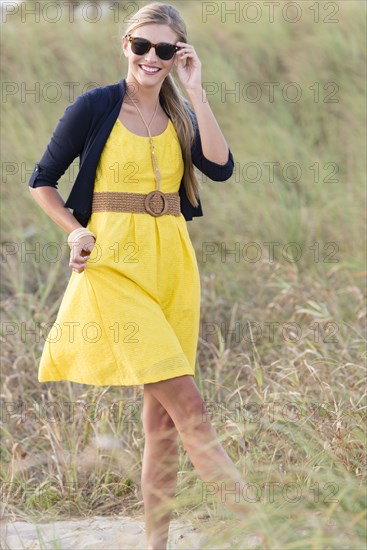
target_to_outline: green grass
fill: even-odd
[[[262,528],[262,547],[287,549],[364,548],[366,478],[365,427],[365,181],[365,8],[363,2],[339,2],[338,24],[313,23],[308,2],[302,2],[305,16],[294,26],[276,17],[275,23],[236,24],[230,16],[224,24],[213,18],[202,24],[200,3],[187,2],[176,4],[186,20],[191,41],[202,61],[203,83],[225,83],[228,90],[254,81],[262,88],[262,99],[255,103],[215,94],[208,99],[236,160],[236,172],[228,182],[210,182],[199,173],[204,216],[187,223],[198,258],[202,287],[201,330],[198,348],[197,383],[206,401],[217,404],[212,421],[229,454],[249,481],[259,484],[276,483],[273,503],[263,495],[263,513],[250,512],[244,524],[247,530]],[[2,107],[3,162],[15,163],[22,171],[2,179],[2,243],[18,243],[19,251],[2,262],[2,397],[10,415],[3,424],[1,448],[1,478],[3,485],[4,515],[31,519],[118,513],[141,514],[140,473],[144,440],[139,412],[133,422],[127,422],[125,403],[131,399],[137,412],[141,406],[141,393],[135,388],[95,388],[67,382],[38,384],[36,371],[44,340],[23,332],[25,328],[43,327],[54,320],[70,274],[66,249],[61,259],[52,263],[30,256],[21,258],[21,246],[31,249],[38,242],[63,242],[66,234],[36,205],[27,189],[29,174],[45,149],[56,124],[68,104],[66,81],[78,82],[76,96],[87,82],[103,85],[119,81],[127,72],[125,58],[120,59],[119,38],[124,26],[106,15],[99,23],[22,23],[14,16],[2,27],[2,81],[31,85],[58,82],[63,92],[61,100],[54,103],[11,96]],[[228,521],[227,534],[221,535],[214,520],[205,526],[211,542],[240,529],[223,505],[203,502],[195,470],[181,447],[176,514],[193,518],[202,514]],[[41,405],[50,402],[75,402],[73,415],[64,404],[54,423],[48,420]],[[303,93],[300,102],[285,101],[280,91],[290,82],[297,82]],[[300,180],[291,183],[281,168],[294,161],[303,169]],[[297,483],[303,494],[293,503],[282,494],[287,483]],[[325,103],[325,83],[336,82],[338,103]],[[243,176],[247,163],[257,163],[262,175],[257,182]],[[90,422],[82,406],[99,403],[101,416]],[[273,104],[267,100],[266,82],[279,82]],[[283,247],[296,242],[303,255],[298,261],[292,261],[293,248],[282,254]],[[73,182],[64,175],[58,188],[65,200]],[[326,179],[331,170],[325,163],[338,165],[334,183]],[[271,182],[265,163],[279,162]],[[267,242],[278,242],[273,259],[269,255]],[[315,103],[313,84],[318,81],[321,101]],[[260,258],[251,262],[254,251],[247,243],[256,243]],[[267,323],[274,323],[274,337],[270,337]],[[109,436],[106,446],[94,437]],[[241,255],[226,254],[237,246]],[[311,167],[319,166],[318,182]],[[253,413],[255,403],[264,414]],[[119,402],[112,415],[109,407]]]

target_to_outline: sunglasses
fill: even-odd
[[[175,52],[181,48],[175,45],[168,43],[163,42],[156,44],[151,43],[149,40],[142,38],[134,37],[129,34],[125,35],[125,36],[131,44],[131,49],[134,54],[138,55],[142,55],[146,53],[154,46],[157,56],[163,60],[170,60],[174,56]]]

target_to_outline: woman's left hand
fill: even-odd
[[[176,45],[182,48],[176,52],[175,66],[176,66],[177,73],[181,82],[187,91],[193,90],[201,87],[202,84],[201,79],[201,63],[195,51],[194,47],[186,43],[178,41]]]

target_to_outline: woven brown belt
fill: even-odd
[[[180,197],[178,192],[172,193],[166,193],[156,190],[147,194],[120,192],[94,192],[92,202],[92,212],[112,211],[117,212],[150,213],[153,216],[160,216],[164,214],[170,214],[180,216],[181,212],[180,205]]]

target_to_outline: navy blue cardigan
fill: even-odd
[[[40,161],[36,164],[28,183],[29,187],[50,186],[57,188],[59,178],[63,175],[75,158],[79,155],[79,171],[64,206],[73,209],[73,216],[86,228],[90,217],[96,171],[101,153],[119,114],[126,89],[126,79],[121,79],[119,82],[90,90],[77,97],[75,101],[66,108],[54,131],[51,139]],[[199,129],[195,113],[190,107],[190,113],[196,133],[196,138],[191,150],[193,164],[203,173],[214,181],[224,181],[232,176],[234,165],[233,156],[229,148],[228,160],[226,164],[222,165],[213,162],[204,157],[202,150]],[[181,210],[186,220],[203,215],[200,197],[198,207],[193,207],[188,198],[182,177],[179,191]],[[160,104],[168,116],[163,100],[160,95]]]

